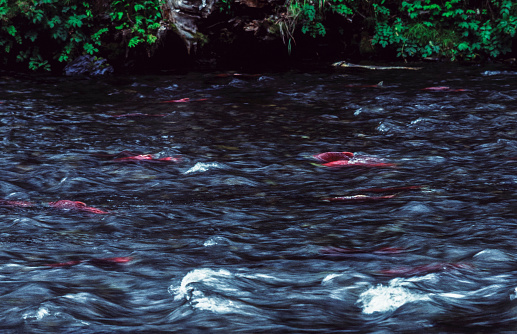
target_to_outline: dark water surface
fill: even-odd
[[[517,73],[503,68],[428,66],[420,71],[297,71],[220,78],[211,73],[93,79],[4,76],[0,78],[1,145],[0,270],[0,332],[54,333],[358,333],[410,333],[517,332]],[[322,167],[311,155],[328,151],[348,151],[377,158],[396,167]],[[126,162],[122,150],[160,158],[181,156],[181,162],[154,161]],[[108,214],[49,206],[59,200],[81,201]],[[326,202],[324,198],[358,195],[386,198],[368,201]],[[446,86],[467,91],[424,91],[432,86]],[[370,188],[410,187],[401,190],[363,191]],[[383,80],[383,87],[349,87],[353,85],[373,85]],[[188,103],[159,103],[189,97]]]

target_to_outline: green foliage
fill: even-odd
[[[130,37],[127,45],[131,48],[143,43],[148,47],[154,44],[157,40],[157,32],[161,25],[161,12],[160,10],[161,0],[116,0],[111,2],[111,10],[110,17],[117,30],[121,30]]]
[[[234,9],[233,11],[234,0],[221,0],[219,6],[219,11],[222,13],[224,13],[231,16],[233,15]]]
[[[300,28],[301,32],[314,38],[326,36],[327,31],[324,24],[327,13],[333,13],[344,16],[352,15],[354,12],[350,6],[354,3],[354,0],[318,0],[318,2],[305,0],[289,0],[286,7],[286,11],[277,22],[281,34],[284,41],[288,46],[289,54],[294,40],[294,35],[295,29]]]
[[[385,47],[389,46],[396,48],[398,56],[404,58],[438,56],[445,56],[453,60],[460,59],[470,60],[480,57],[496,57],[511,51],[511,39],[516,35],[517,21],[517,4],[509,0],[488,0],[486,4],[489,10],[484,9],[466,0],[453,0],[437,3],[431,0],[404,1],[399,6],[399,13],[395,19],[383,15],[376,23],[372,43]]]
[[[371,44],[384,48],[395,49],[399,58],[417,58],[435,56],[444,56],[453,60],[462,59],[470,60],[480,57],[498,57],[510,51],[512,39],[517,34],[517,2],[510,0],[487,0],[479,1],[457,0],[358,0],[289,0],[286,6],[286,13],[277,21],[284,40],[290,49],[296,29],[315,38],[325,36],[327,32],[326,20],[329,13],[338,14],[350,19],[354,16],[363,17],[363,31],[371,35]]]
[[[149,46],[155,44],[158,38],[157,33],[161,23],[160,4],[162,0],[109,1],[109,8],[103,7],[103,1],[91,2],[79,0],[0,0],[0,45],[4,50],[1,60],[4,64],[14,60],[26,64],[30,70],[51,70],[51,65],[60,62],[67,62],[79,55],[86,54],[94,55],[102,50],[104,38],[111,29],[122,30],[126,46],[133,47],[142,44]],[[109,21],[101,19],[106,13],[108,9]]]
[[[4,63],[10,59],[9,55],[13,54],[15,61],[27,63],[28,67],[33,70],[41,69],[49,71],[51,67],[49,62],[53,59],[60,61],[68,61],[72,51],[81,48],[84,43],[89,42],[88,32],[93,28],[90,7],[87,1],[68,1],[64,2],[56,0],[28,1],[0,0],[0,45],[4,47]]]
[[[509,0],[340,0],[287,0],[285,6],[280,9],[274,30],[280,33],[290,53],[295,44],[294,34],[303,34],[315,38],[320,38],[328,35],[333,26],[329,24],[329,20],[340,16],[350,22],[354,19],[355,36],[361,36],[360,44],[371,47],[394,49],[398,57],[405,59],[435,56],[444,56],[454,60],[461,59],[475,59],[481,57],[499,57],[510,51],[517,32],[517,2]],[[4,50],[0,59],[4,64],[16,61],[33,70],[49,70],[82,54],[97,55],[107,52],[108,43],[121,42],[114,48],[129,50],[145,50],[150,55],[158,40],[158,31],[162,27],[161,6],[165,0],[101,0],[93,1],[71,0],[0,0],[0,46]],[[233,15],[235,0],[218,0],[219,11],[228,15]],[[344,27],[334,27],[341,34]],[[363,25],[357,28],[356,21]]]

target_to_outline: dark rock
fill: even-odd
[[[65,75],[70,76],[82,75],[99,76],[104,75],[113,74],[114,70],[112,66],[108,64],[107,60],[103,58],[96,57],[89,55],[84,55],[77,58],[68,64],[64,69]]]

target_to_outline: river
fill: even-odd
[[[122,76],[95,79],[3,74],[0,78],[1,147],[0,200],[0,327],[1,333],[412,333],[419,331],[428,333],[517,332],[517,72],[499,65],[490,67],[425,64],[422,70],[315,69],[265,73],[198,73]],[[352,152],[334,167],[327,154],[321,162],[313,156],[325,152]]]

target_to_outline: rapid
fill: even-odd
[[[98,78],[70,78],[2,74],[0,78],[0,167],[0,331],[8,333],[410,333],[517,332],[517,71],[501,66],[492,67],[425,64],[422,70],[315,69],[257,73],[196,72]],[[327,166],[313,156],[327,152],[349,152],[366,164]]]

